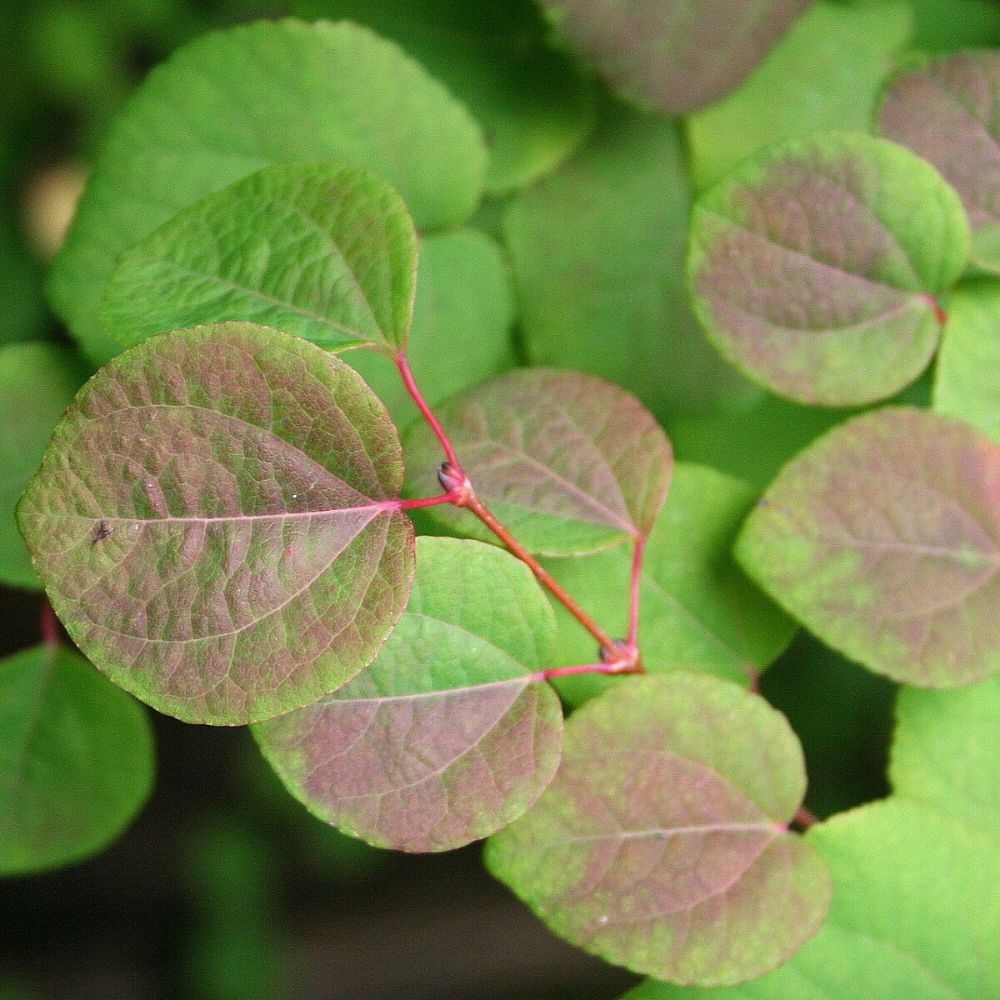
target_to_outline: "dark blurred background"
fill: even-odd
[[[413,857],[379,851],[341,835],[312,818],[281,789],[256,752],[247,731],[190,726],[155,716],[159,769],[155,796],[130,830],[107,851],[70,869],[0,882],[0,1000],[155,1000],[173,998],[296,1000],[300,998],[480,1000],[613,1000],[637,980],[559,941],[483,869],[477,845],[446,855]],[[0,319],[18,339],[63,338],[63,332],[44,304],[41,281],[107,122],[149,68],[187,40],[212,27],[283,13],[283,5],[183,0],[132,0],[123,4],[60,0],[18,0],[6,6],[0,31]],[[788,713],[805,744],[812,783],[807,805],[820,816],[884,794],[885,755],[891,716],[892,686],[802,637],[764,678],[763,693]],[[0,655],[37,643],[41,597],[0,587]]]

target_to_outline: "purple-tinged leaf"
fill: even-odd
[[[486,862],[556,933],[584,949],[638,972],[679,983],[714,985],[752,979],[785,961],[819,928],[829,903],[829,877],[816,851],[785,827],[801,802],[806,783],[800,746],[783,716],[758,697],[708,676],[677,673],[670,676],[630,679],[579,709],[566,724],[563,761],[552,784],[526,816],[488,841]]]
[[[262,752],[291,791],[318,817],[374,844],[409,851],[443,851],[486,836],[515,820],[537,799],[555,774],[562,746],[562,713],[555,691],[531,674],[546,666],[554,636],[554,620],[546,599],[527,567],[510,555],[479,542],[423,537],[417,545],[417,575],[407,608],[374,662],[358,677],[321,702],[254,727]]]
[[[664,433],[637,399],[610,383],[578,373],[538,368],[510,372],[442,404],[438,412],[477,494],[530,552],[552,555],[570,555],[596,551],[630,538],[647,535],[665,498],[673,467],[672,449]],[[441,461],[440,447],[426,425],[417,425],[407,434],[407,466],[414,490],[423,495],[434,488],[436,471]],[[492,542],[496,538],[465,512],[437,506],[433,513],[453,530]]]
[[[914,408],[889,408],[845,422],[807,448],[784,468],[745,524],[735,551],[744,568],[785,608],[825,642],[876,671],[900,681],[926,687],[953,687],[986,677],[1000,669],[1000,450],[979,432],[957,420]]]
[[[960,194],[972,227],[972,263],[991,272],[1000,273],[1000,52],[983,50],[954,53],[897,77],[888,91],[878,117],[881,131],[887,137],[907,147],[935,166]]]
[[[708,103],[735,88],[796,18],[809,6],[812,0],[542,0],[560,34],[579,55],[596,69],[624,96],[673,114],[685,113]]]
[[[384,408],[359,377],[338,358],[303,340],[250,324],[226,323],[178,331],[148,340],[113,360],[82,389],[53,435],[42,465],[18,506],[19,524],[54,607],[76,644],[113,680],[154,707],[188,721],[233,725],[269,718],[309,703],[345,683],[371,661],[404,608],[412,577],[412,527],[395,500],[403,474],[399,441]]]
[[[958,196],[932,167],[905,149],[883,140],[852,133],[826,132],[776,145],[750,159],[697,201],[693,215],[689,268],[696,313],[716,346],[734,364],[778,394],[807,403],[834,406],[860,405],[887,398],[913,381],[929,363],[940,337],[940,314],[934,296],[951,286],[967,265],[969,243],[968,224]]]

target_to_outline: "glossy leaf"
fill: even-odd
[[[901,74],[888,90],[878,118],[882,133],[932,163],[960,194],[972,227],[972,262],[982,268],[1000,274],[1000,116],[1000,51],[973,51],[948,55],[922,68]]]
[[[1000,715],[1000,677],[996,676],[955,691],[932,691],[904,688],[900,691],[897,706],[897,727],[891,753],[890,776],[896,794],[921,801],[980,828],[996,838],[1000,829],[1000,745],[997,738]]]
[[[761,699],[714,678],[681,673],[668,677],[631,679],[579,709],[567,722],[563,762],[553,782],[527,815],[488,842],[486,860],[491,871],[514,890],[554,932],[586,950],[638,972],[684,983],[707,985],[736,982],[757,976],[786,960],[820,927],[829,901],[828,875],[815,851],[784,827],[800,803],[805,785],[800,746],[781,715]]]
[[[87,384],[57,428],[39,473],[18,505],[18,520],[54,606],[74,641],[110,678],[156,708],[187,721],[234,725],[268,718],[309,703],[345,683],[371,661],[404,607],[412,576],[412,528],[394,500],[403,474],[398,438],[386,412],[357,375],[334,356],[298,338],[247,323],[207,325],[150,339],[114,360]]]
[[[694,319],[683,275],[691,195],[677,123],[658,115],[613,106],[606,109],[599,128],[586,146],[550,177],[520,194],[504,213],[503,227],[517,282],[526,348],[532,363],[567,367],[610,380],[636,394],[661,420],[678,411],[701,411],[719,403],[730,405],[757,390],[718,357]]]
[[[771,143],[822,128],[872,132],[876,100],[899,52],[909,43],[913,32],[913,14],[905,3],[881,3],[867,7],[848,7],[827,1],[812,5],[758,65],[738,89],[720,101],[692,115],[687,121],[692,171],[696,187],[702,189],[715,182],[745,158]]]
[[[517,818],[537,799],[556,771],[561,750],[562,714],[555,692],[531,674],[547,665],[555,625],[545,598],[527,567],[510,555],[479,542],[422,537],[417,546],[417,575],[406,611],[374,662],[357,678],[321,702],[255,727],[255,734],[265,755],[290,790],[317,816],[374,844],[409,851],[445,851],[489,835]]]
[[[448,397],[497,375],[512,366],[514,349],[510,330],[515,319],[513,293],[507,266],[500,248],[488,237],[469,228],[459,228],[422,239],[412,328],[407,349],[408,360],[424,398],[433,406]],[[342,356],[364,379],[386,405],[396,425],[402,428],[420,417],[392,360],[372,351],[348,351]]]
[[[262,168],[283,163],[326,160],[370,168],[398,190],[421,228],[432,229],[460,222],[474,210],[481,193],[487,158],[478,127],[446,90],[394,44],[350,23],[309,25],[287,20],[253,23],[206,35],[175,53],[171,60],[153,71],[117,121],[98,160],[64,248],[54,266],[49,287],[53,303],[92,358],[104,362],[119,348],[99,322],[100,295],[118,257],[187,205]]]
[[[806,838],[821,853],[833,872],[834,890],[830,915],[820,932],[785,965],[759,980],[732,988],[696,991],[648,981],[621,1000],[899,1000],[902,996],[923,1000],[975,1000],[998,993],[1000,982],[994,944],[1000,928],[1000,907],[992,890],[1000,876],[996,840],[973,834],[923,806],[893,798],[842,814],[810,830]]]
[[[0,839],[0,875],[22,874],[62,865],[94,854],[119,835],[144,804],[152,788],[154,762],[152,730],[142,707],[96,672],[83,658],[69,649],[37,646],[0,660]]]
[[[37,342],[8,345],[0,349],[0,438],[0,582],[15,587],[38,589],[41,585],[32,567],[28,553],[15,522],[15,506],[28,481],[37,469],[54,426],[87,375],[86,369],[74,352],[57,344]]]
[[[878,672],[907,683],[933,687],[959,686],[1000,670],[1000,451],[979,433],[958,421],[915,408],[888,408],[850,420],[817,441],[786,466],[747,521],[736,546],[737,559],[768,592],[822,640]]]
[[[1000,341],[996,335],[1000,325],[1000,283],[992,279],[964,285],[949,297],[947,308],[948,317],[935,369],[934,408],[940,412],[963,419],[980,430],[995,443],[1000,445]]]
[[[624,96],[672,114],[688,112],[714,100],[736,87],[779,37],[810,4],[808,0],[586,0],[542,0],[559,33],[577,54],[594,67]]]
[[[673,464],[671,449],[664,433],[636,399],[614,385],[577,373],[540,368],[509,372],[445,403],[437,410],[476,493],[529,551],[544,554],[569,554],[591,552],[649,532],[667,493]],[[417,424],[407,436],[407,459],[412,488],[418,495],[430,495],[436,489],[436,473],[442,458],[439,444],[425,424]],[[496,537],[463,510],[441,506],[433,509],[444,523],[463,533],[494,542]]]
[[[105,290],[102,317],[107,330],[127,347],[163,331],[219,320],[246,320],[276,327],[332,350],[366,345],[392,354],[405,349],[411,320],[417,262],[417,237],[407,209],[393,188],[361,168],[319,164],[298,164],[265,169],[184,209],[122,257]]]
[[[293,11],[304,17],[345,18],[368,25],[395,41],[448,87],[480,123],[490,156],[485,188],[494,195],[525,185],[555,167],[583,139],[592,121],[591,93],[574,61],[545,44],[545,26],[530,0],[435,0],[296,0]]]
[[[790,640],[796,625],[749,580],[729,555],[733,539],[756,494],[742,482],[706,467],[680,463],[676,467],[670,493],[649,537],[643,566],[639,636],[644,667],[654,673],[678,670],[703,671],[744,684],[776,658]],[[546,568],[591,615],[620,637],[627,631],[632,546],[619,546],[590,556],[545,561]],[[585,663],[595,661],[594,641],[562,607],[555,608],[559,627],[554,660],[559,663]],[[558,681],[560,692],[574,702],[621,682],[616,678],[588,675]]]
[[[940,329],[933,296],[950,286],[964,270],[968,254],[968,229],[959,198],[933,168],[899,146],[859,134],[828,132],[782,143],[756,156],[699,199],[694,209],[689,267],[697,315],[723,355],[778,394],[809,403],[836,406],[858,405],[886,398],[913,381],[927,365],[937,345]]]

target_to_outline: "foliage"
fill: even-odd
[[[650,979],[628,997],[987,997],[1000,991],[997,845],[1000,505],[996,321],[1000,314],[996,85],[1000,73],[1000,25],[983,3],[557,0],[469,5],[453,1],[302,0],[284,17],[201,34],[152,71],[112,123],[48,283],[50,301],[79,349],[37,339],[30,277],[0,294],[13,303],[0,354],[0,409],[17,431],[1,445],[0,580],[45,593],[82,659],[45,616],[41,644],[0,664],[0,874],[46,869],[96,852],[137,813],[151,785],[151,738],[139,701],[190,723],[250,726],[260,752],[293,796],[323,821],[376,846],[426,853],[486,839],[486,865],[559,936]],[[842,654],[899,686],[888,798],[817,821],[805,808],[804,750],[786,718],[762,696],[760,679],[801,627],[837,653],[798,641],[787,656],[804,672]],[[834,709],[857,711],[848,691]]]

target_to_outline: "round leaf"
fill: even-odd
[[[255,727],[255,734],[268,760],[294,795],[319,817],[374,844],[409,851],[445,851],[489,835],[517,818],[536,800],[556,772],[561,750],[562,714],[555,692],[532,673],[547,665],[554,629],[552,612],[527,566],[491,545],[445,538],[420,538],[417,548],[417,575],[406,612],[373,663],[361,675],[320,703]]]
[[[723,355],[776,393],[808,403],[841,406],[869,403],[890,396],[914,380],[927,365],[937,346],[940,328],[934,296],[958,279],[967,262],[969,239],[966,219],[959,198],[931,166],[894,144],[859,134],[828,132],[786,142],[759,154],[698,200],[693,213],[689,271],[698,317]]]
[[[621,94],[674,115],[705,105],[736,87],[768,49],[808,6],[811,0],[542,0],[561,35],[584,60],[594,66]]]
[[[332,350],[363,345],[394,353],[405,349],[412,311],[417,260],[417,236],[405,205],[393,189],[374,175],[360,168],[315,164],[299,164],[265,169],[184,209],[122,257],[104,293],[103,319],[107,330],[124,345],[135,344],[158,332],[218,320],[246,320],[276,327]]]
[[[708,468],[681,463],[676,468],[669,495],[648,539],[641,580],[639,637],[644,668],[655,673],[679,670],[704,671],[745,684],[777,657],[790,641],[796,626],[771,600],[749,581],[730,556],[733,539],[756,495],[745,483]],[[627,624],[632,553],[630,546],[619,546],[593,555],[546,561],[545,567],[594,618],[624,634]],[[561,606],[555,607],[559,628],[554,658],[557,663],[585,663],[594,661],[596,653],[594,641]],[[620,682],[617,678],[587,675],[559,680],[558,689],[573,702]]]
[[[96,852],[120,834],[146,801],[152,787],[154,763],[152,731],[145,713],[136,702],[101,676],[79,654],[63,648],[37,646],[0,661],[0,844],[0,875],[22,874],[66,864]]]
[[[635,398],[613,385],[585,375],[538,368],[510,372],[445,403],[438,412],[475,491],[530,552],[555,555],[590,552],[649,532],[666,495],[673,463],[669,442],[655,421]],[[408,466],[415,491],[424,496],[435,489],[437,469],[441,462],[440,445],[425,424],[418,424],[407,435]],[[436,506],[434,513],[453,529],[491,542],[496,538],[464,511]]]
[[[958,421],[918,409],[888,408],[847,421],[810,446],[784,468],[748,520],[737,542],[736,557],[773,597],[825,642],[872,669],[900,681],[925,686],[953,687],[990,675],[1000,668],[1000,450],[975,430]]]
[[[54,426],[86,377],[86,370],[76,355],[65,347],[50,343],[11,344],[0,349],[0,425],[4,430],[0,440],[0,582],[17,587],[36,589],[42,586],[31,566],[29,555],[15,522],[15,506],[28,481],[37,469]]]
[[[121,347],[100,327],[100,296],[118,257],[192,202],[270,165],[326,160],[350,163],[374,171],[398,189],[420,227],[431,229],[461,222],[477,207],[488,158],[478,128],[460,103],[395,45],[350,22],[309,24],[286,20],[243,25],[203,36],[175,53],[167,63],[152,72],[119,118],[96,165],[64,247],[55,264],[48,289],[57,308],[90,356],[103,363]]]
[[[714,677],[678,673],[668,677],[631,679],[579,709],[566,724],[563,762],[552,784],[527,814],[488,842],[486,862],[559,936],[610,961],[662,979],[701,985],[732,983],[757,976],[783,962],[815,932],[825,916],[829,895],[828,876],[817,854],[784,826],[800,803],[806,784],[800,748],[784,718],[764,701]]]
[[[56,430],[42,466],[18,507],[19,524],[56,611],[76,643],[113,680],[159,710],[193,722],[241,725],[306,705],[346,682],[371,661],[404,607],[412,576],[412,527],[395,499],[403,473],[399,443],[385,410],[356,374],[336,357],[303,340],[250,324],[208,325],[153,338],[115,359],[86,385]]]
[[[882,133],[932,163],[959,193],[972,226],[972,263],[993,273],[1000,273],[1000,109],[1000,51],[974,51],[950,54],[922,68],[901,74],[888,90],[878,118]]]

